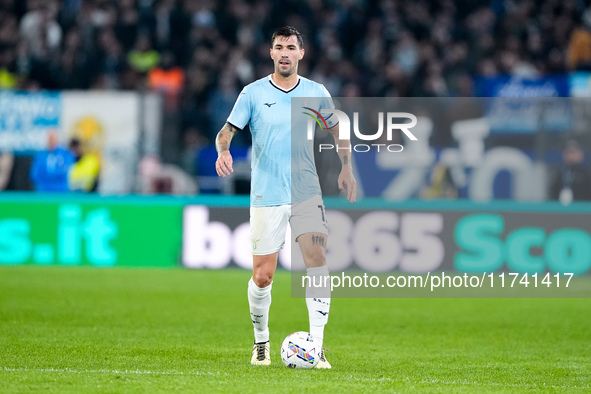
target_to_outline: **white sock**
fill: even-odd
[[[269,332],[268,325],[269,311],[271,303],[271,294],[272,284],[264,288],[259,288],[254,282],[251,277],[248,284],[248,296],[251,318],[254,329],[255,343],[265,342],[269,341]]]
[[[330,308],[331,297],[330,286],[330,280],[326,280],[326,286],[324,286],[326,278],[330,275],[327,266],[324,266],[307,269],[307,275],[310,279],[311,286],[306,288],[306,302],[309,314],[310,332],[320,343],[320,346],[322,346],[324,335],[324,328],[328,321],[328,317]]]

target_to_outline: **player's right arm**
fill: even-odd
[[[342,139],[339,138],[339,124],[338,124],[327,130],[333,136],[337,149],[337,153],[341,161],[342,167],[337,181],[339,189],[346,194],[347,200],[350,202],[355,202],[357,194],[357,182],[354,176],[352,166],[352,158],[350,140]]]
[[[231,141],[233,137],[240,129],[229,123],[226,123],[218,133],[215,141],[216,149],[218,153],[218,157],[216,161],[216,170],[218,175],[222,177],[229,176],[233,171],[233,160],[229,150]]]

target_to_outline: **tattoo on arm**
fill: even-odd
[[[312,238],[313,245],[317,245],[324,246],[325,242],[325,240],[324,236],[313,235]]]
[[[328,130],[333,137],[336,145],[338,146],[337,153],[341,161],[342,165],[352,165],[351,158],[351,152],[349,151],[351,148],[351,144],[349,140],[344,140],[339,139],[339,126],[338,124],[332,128]]]
[[[341,149],[344,147],[340,146],[341,150],[337,152],[338,155],[340,159],[343,166],[346,165],[351,165],[351,152],[348,151],[347,148],[350,148],[350,145],[347,140],[347,142],[343,144],[345,149]]]
[[[231,141],[233,137],[240,129],[237,128],[229,123],[226,123],[218,133],[216,137],[215,143],[218,154],[224,151],[229,150]]]

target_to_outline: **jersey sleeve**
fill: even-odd
[[[252,107],[251,105],[250,90],[245,86],[239,95],[229,116],[227,122],[240,129],[243,129],[249,122],[251,118]]]
[[[323,84],[321,87],[321,96],[324,99],[321,101],[321,105],[320,109],[325,111],[335,109],[334,103],[330,94]],[[324,117],[326,122],[329,129],[337,125],[338,124],[338,120],[334,114],[330,113]]]

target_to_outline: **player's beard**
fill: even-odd
[[[294,74],[297,70],[298,63],[292,64],[290,63],[291,68],[290,66],[286,71],[281,71],[279,62],[278,61],[275,68],[277,73],[283,77],[287,78],[288,77]]]

